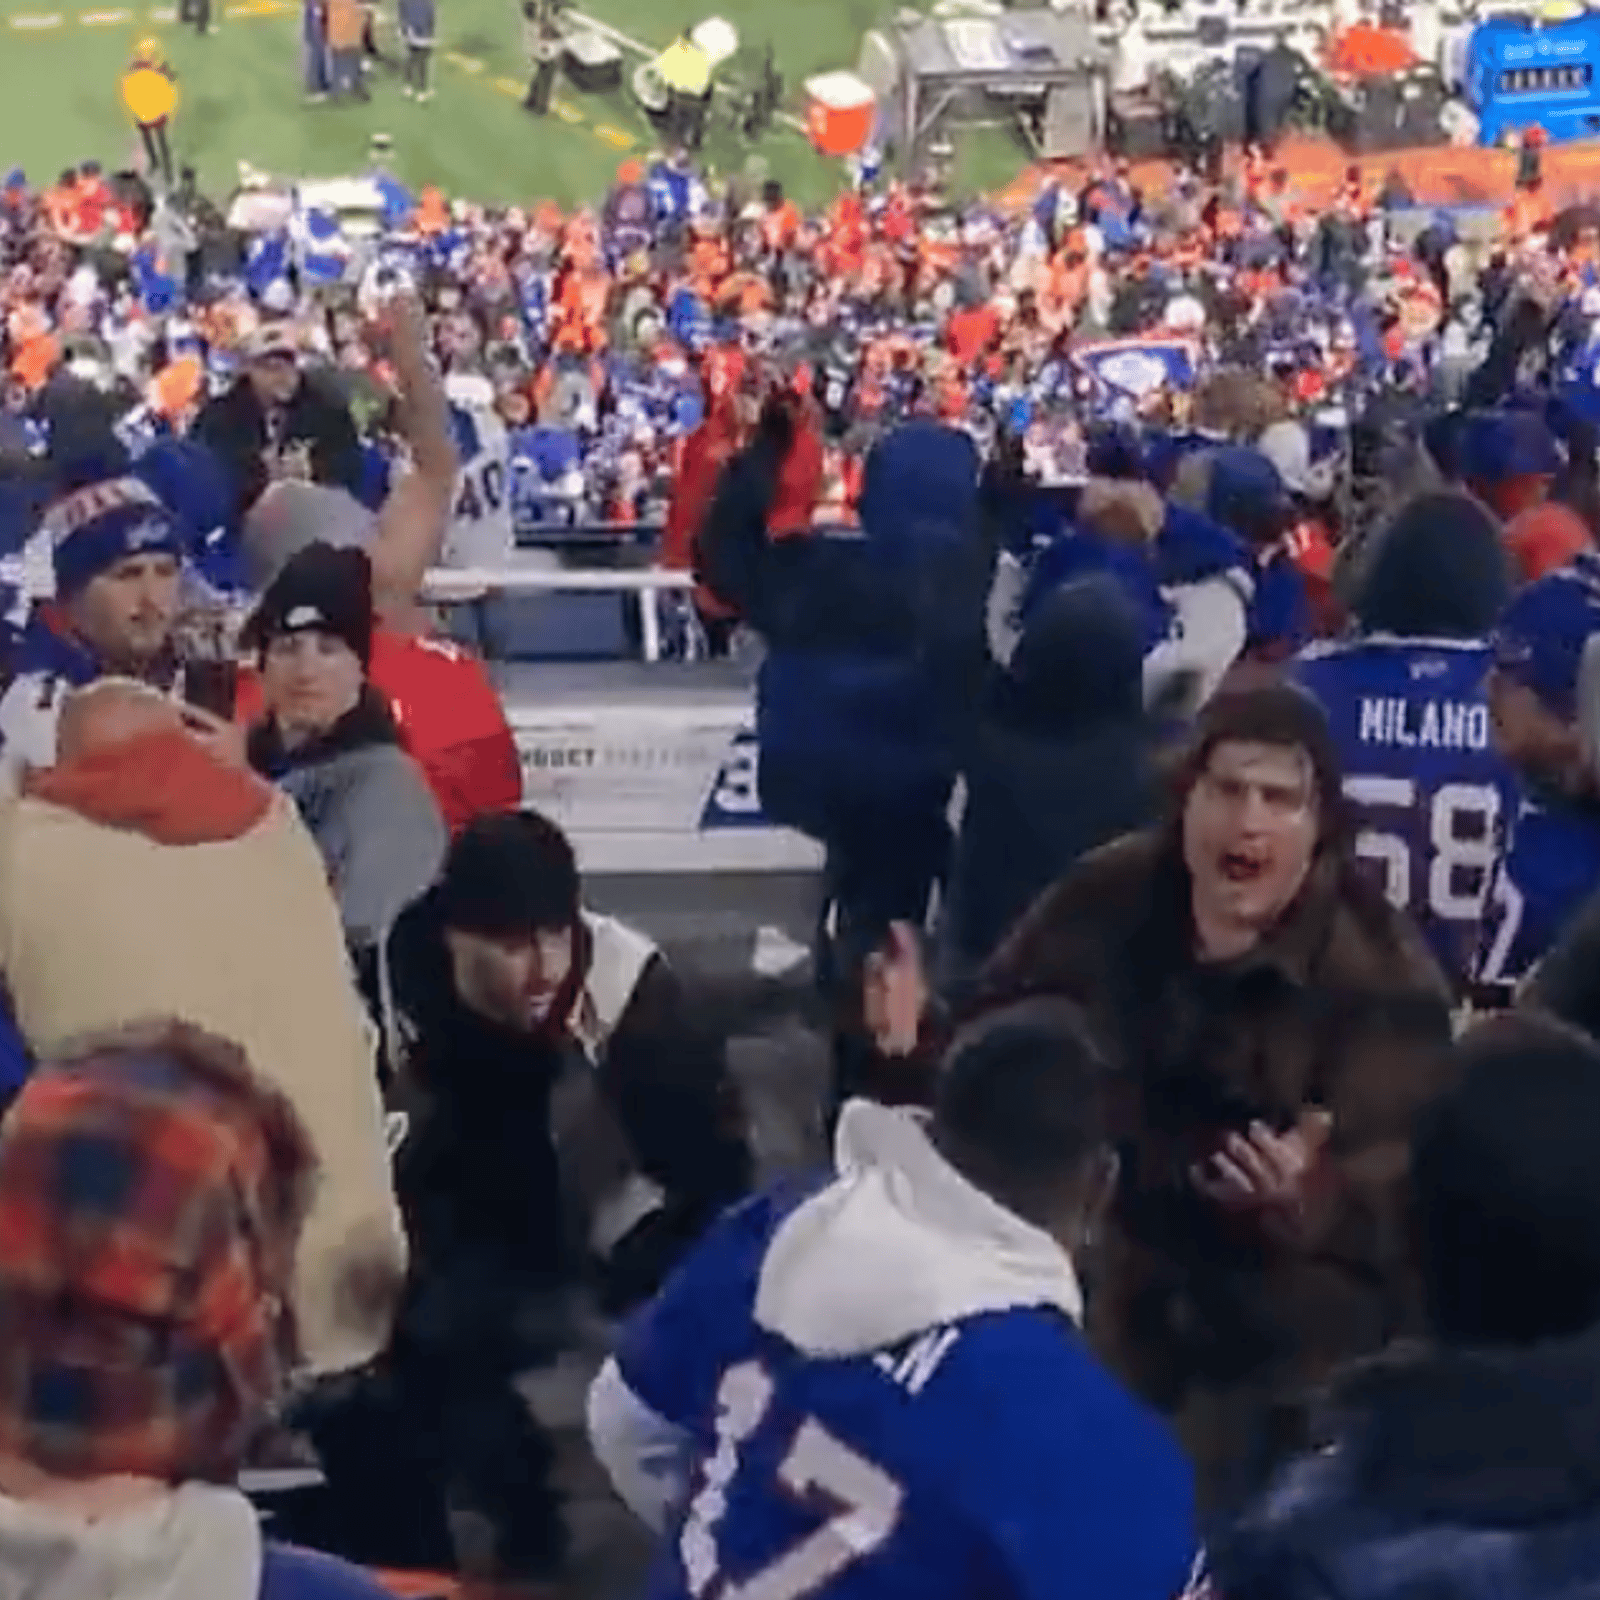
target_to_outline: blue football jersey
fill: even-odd
[[[756,1323],[754,1305],[762,1265],[774,1232],[803,1193],[753,1199],[723,1219],[624,1333],[616,1360],[626,1385],[649,1407],[690,1435],[694,1461],[686,1502],[668,1535],[649,1589],[650,1600],[1002,1600],[1078,1594],[1098,1600],[1173,1600],[1186,1591],[1196,1558],[1191,1472],[1164,1427],[1100,1368],[1060,1312],[1032,1308],[979,1315],[923,1331],[903,1344],[851,1357],[813,1359]]]
[[[1322,703],[1342,758],[1345,793],[1357,821],[1357,853],[1375,864],[1391,903],[1412,916],[1458,990],[1470,981],[1499,840],[1516,793],[1513,775],[1492,745],[1484,681],[1491,660],[1485,643],[1372,637],[1312,645],[1296,661],[1297,678]]]
[[[1496,869],[1485,915],[1475,978],[1480,986],[1490,989],[1510,988],[1523,981],[1556,940],[1567,921],[1600,885],[1600,810],[1526,796],[1514,812]]]

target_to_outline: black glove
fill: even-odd
[[[618,1241],[600,1263],[598,1288],[601,1308],[607,1317],[620,1317],[655,1294],[697,1237],[703,1220],[680,1204],[669,1203],[648,1214]]]

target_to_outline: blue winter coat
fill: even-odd
[[[757,714],[763,804],[770,816],[826,842],[840,814],[943,806],[953,783],[983,661],[982,611],[990,564],[979,531],[976,450],[967,435],[919,421],[888,435],[873,449],[865,468],[859,536],[793,538],[766,547],[765,580],[755,611],[745,611],[768,647],[758,679]]]
[[[1239,1523],[1209,1540],[1216,1590],[1225,1600],[1574,1600],[1594,1593],[1600,1577],[1600,1332],[1573,1340],[1508,1352],[1442,1351],[1374,1365],[1345,1389],[1330,1448],[1294,1463]]]

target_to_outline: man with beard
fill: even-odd
[[[1105,1114],[1110,1075],[1077,1010],[1062,1001],[1033,1000],[1006,1007],[960,1031],[943,1060],[931,1119],[854,1100],[839,1123],[835,1177],[807,1188],[791,1183],[727,1214],[646,1310],[630,1320],[589,1395],[589,1436],[621,1499],[666,1538],[647,1593],[655,1600],[734,1594],[863,1600],[1057,1596],[1068,1588],[1106,1600],[1171,1600],[1194,1566],[1195,1534],[1190,1473],[1165,1431],[1097,1366],[1077,1333],[1084,1309],[1078,1268],[1117,1175]]]
[[[566,1296],[587,1266],[597,1275],[603,1310],[622,1312],[650,1293],[721,1208],[744,1193],[751,1171],[742,1113],[717,1040],[704,1035],[663,955],[640,933],[586,909],[571,843],[548,819],[527,811],[476,818],[455,841],[436,886],[399,917],[385,952],[396,1034],[404,1036],[398,1092],[409,1118],[395,1173],[413,1252],[413,1269],[391,1347],[356,1393],[321,1396],[307,1418],[330,1486],[325,1530],[298,1536],[364,1561],[398,1566],[455,1563],[497,1600],[529,1600],[562,1570],[566,1543],[549,1442],[513,1386],[519,1375],[547,1365],[569,1337]]]
[[[68,692],[111,673],[170,688],[179,672],[171,635],[180,604],[181,527],[147,484],[129,475],[76,489],[46,512],[43,525],[51,547],[56,597],[34,608],[17,653],[14,676],[0,701],[0,785],[15,791],[25,768],[49,767],[55,762],[57,721]]]
[[[963,993],[950,996],[959,1020],[1023,996],[1054,994],[1084,1005],[1117,1070],[1113,1127],[1122,1169],[1103,1231],[1087,1331],[1097,1352],[1133,1388],[1170,1417],[1194,1464],[1202,1509],[1224,1513],[1254,1490],[1275,1460],[1302,1442],[1311,1400],[1335,1365],[1378,1351],[1414,1322],[1417,1287],[1404,1241],[1406,1143],[1414,1114],[1447,1084],[1448,992],[1417,934],[1368,882],[1349,847],[1337,752],[1319,706],[1301,690],[1271,679],[1221,690],[1203,709],[1173,785],[1173,805],[1161,825],[1091,852],[1029,910]],[[877,1043],[913,1078],[936,1024],[913,935],[902,926],[867,964],[863,1012]]]
[[[1495,743],[1523,780],[1524,793],[1500,851],[1487,908],[1476,977],[1482,987],[1514,986],[1526,979],[1600,879],[1600,804],[1590,752],[1580,730],[1579,705],[1592,697],[1600,676],[1600,558],[1592,554],[1523,588],[1502,613],[1491,640],[1494,663],[1488,679],[1489,710]]]

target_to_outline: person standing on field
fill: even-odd
[[[435,0],[400,0],[399,11],[400,30],[405,49],[403,94],[422,103],[432,98],[433,91],[429,85],[429,70],[436,39],[436,13]]]

